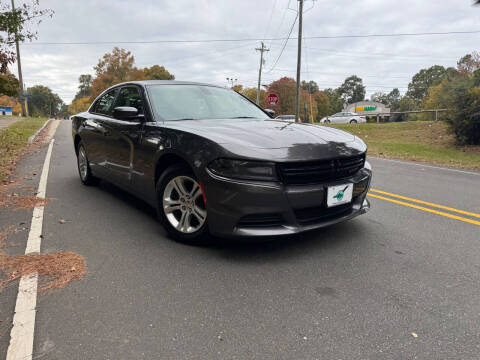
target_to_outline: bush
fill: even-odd
[[[480,144],[480,75],[480,70],[477,70],[473,75],[460,77],[451,82],[448,87],[448,92],[450,105],[449,107],[452,111],[451,115],[447,121],[451,124],[458,143],[464,145],[475,145]]]

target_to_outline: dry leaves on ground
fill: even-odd
[[[23,276],[38,274],[40,277],[40,282],[39,291],[62,288],[73,281],[81,281],[86,273],[86,267],[84,258],[79,254],[69,251],[63,251],[45,254],[34,254],[10,256],[3,251],[4,242],[7,236],[16,230],[13,226],[0,233],[0,292],[6,286],[14,281],[19,279]]]

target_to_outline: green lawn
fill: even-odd
[[[47,119],[45,118],[24,118],[4,129],[0,130],[0,182],[6,179],[18,158],[27,148],[27,140],[32,135],[44,124]]]
[[[468,146],[460,147],[455,145],[455,137],[446,123],[429,121],[413,121],[409,122],[387,123],[344,124],[328,125],[356,134],[368,144],[368,154],[378,156],[423,162],[459,168],[480,170],[480,146]]]

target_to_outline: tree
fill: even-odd
[[[154,65],[149,68],[139,69],[134,66],[135,59],[131,52],[115,47],[111,53],[106,53],[94,68],[96,75],[92,82],[90,89],[91,89],[90,98],[92,101],[104,90],[109,87],[122,82],[155,79],[166,79],[164,80],[174,79],[174,76],[167,71],[163,66]]]
[[[304,79],[301,83],[301,88],[306,91],[310,93],[310,94],[314,94],[315,92],[319,91],[319,89],[318,85],[315,81],[311,80],[312,81],[306,82]]]
[[[8,106],[12,107],[12,112],[13,114],[17,114],[21,113],[21,106],[17,99],[14,97],[10,97],[6,95],[0,95],[0,104],[5,105],[3,106]]]
[[[167,71],[163,66],[155,65],[151,66],[153,67],[148,68],[144,68],[144,70],[143,70],[145,74],[147,79],[152,80],[174,80],[175,76]]]
[[[15,48],[15,41],[23,42],[27,40],[32,40],[37,38],[37,32],[32,29],[33,25],[38,25],[41,21],[42,17],[49,16],[53,16],[53,11],[49,9],[39,9],[39,0],[32,0],[31,4],[26,3],[12,11],[10,1],[0,1],[0,73],[6,74],[8,65],[15,62],[16,57]]]
[[[446,115],[446,121],[450,123],[455,134],[458,143],[463,145],[468,144],[480,144],[480,68],[471,73],[466,72],[463,76],[458,76],[451,78],[446,78],[439,84],[432,86],[428,89],[428,94],[424,101],[424,107],[443,108],[449,109]]]
[[[387,98],[388,96],[389,95],[384,92],[375,92],[370,96],[371,101],[379,102],[385,105],[389,104],[388,103],[388,99]]]
[[[318,91],[311,95],[314,99],[317,106],[317,112],[316,121],[318,121],[325,116],[331,115],[330,110],[330,102],[329,97],[326,92],[322,91]]]
[[[269,93],[275,93],[279,98],[279,103],[276,105],[267,105],[270,107],[276,112],[276,115],[290,114],[295,114],[296,83],[293,78],[284,77],[271,83],[269,87]],[[302,109],[302,107],[299,108]]]
[[[457,68],[460,73],[464,75],[465,74],[473,73],[476,70],[480,68],[480,53],[476,51],[475,51],[470,54],[468,54],[462,57],[457,63]]]
[[[74,99],[76,99],[84,97],[89,97],[91,94],[91,88],[93,79],[91,74],[83,74],[81,75],[80,75],[78,80],[79,80],[78,92],[76,94]]]
[[[354,103],[365,99],[365,87],[363,83],[362,79],[355,75],[353,75],[347,78],[346,78],[344,82],[338,89],[340,96],[348,103]]]
[[[428,87],[439,84],[447,74],[447,69],[439,65],[435,65],[427,69],[421,69],[418,73],[414,75],[411,81],[408,86],[408,90],[406,94],[408,96],[419,103],[427,95]]]
[[[324,90],[324,92],[327,96],[329,101],[328,102],[328,115],[331,115],[335,113],[339,112],[343,109],[344,103],[344,101],[340,95],[338,89],[333,89],[329,88]]]
[[[91,103],[90,98],[88,97],[81,97],[83,98],[78,98],[73,100],[71,104],[68,107],[68,109],[69,113],[74,114],[86,111],[89,107]]]
[[[243,88],[241,91],[242,95],[243,95],[251,100],[251,101],[256,102],[257,92],[257,88],[255,87],[251,87],[249,88]],[[267,93],[265,90],[261,89],[260,92],[260,103],[259,101],[260,106],[263,106],[267,108],[271,106],[270,105],[266,103]]]
[[[60,110],[63,102],[58,95],[52,92],[50,88],[40,85],[39,85],[26,89],[29,96],[28,105],[29,103],[29,111],[32,116],[56,116]]]
[[[375,101],[391,107],[393,109],[392,110],[396,108],[401,97],[399,90],[395,88],[389,93],[379,92],[375,92],[371,97],[371,101]]]
[[[287,114],[290,115],[295,114],[296,86],[296,81],[292,78],[285,77],[273,82],[269,86],[269,92],[277,94],[279,98],[279,103],[276,105],[272,105],[266,104],[266,95],[263,103],[262,101],[263,106],[273,109],[276,113],[276,115],[283,115]],[[305,122],[311,121],[310,106],[310,95],[307,91],[300,89],[299,107],[300,111],[300,117]],[[312,96],[312,105],[313,117],[316,118],[317,114],[317,105],[314,98]],[[306,112],[306,118],[304,117]],[[256,98],[256,91],[255,96]]]
[[[17,78],[12,74],[8,71],[5,73],[0,73],[0,94],[6,95],[9,96],[18,96],[19,92],[19,82]]]

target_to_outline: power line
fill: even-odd
[[[274,69],[282,55],[287,44],[294,27],[297,19],[298,17],[298,12],[297,15],[294,20],[290,29],[287,37],[279,54],[275,61],[273,66],[267,71],[266,72],[268,73],[272,71]]]
[[[269,19],[267,25],[264,35],[264,39],[266,37],[270,28],[271,23],[273,16],[273,15],[275,11],[277,0],[274,0],[274,4],[273,4]]]
[[[298,37],[289,37],[267,38],[263,39],[259,38],[248,38],[226,39],[210,39],[188,40],[156,40],[134,41],[80,41],[48,42],[37,42],[23,43],[24,46],[41,45],[97,45],[132,44],[180,43],[201,43],[224,42],[232,42],[263,41],[273,41],[298,40]],[[470,31],[460,31],[438,32],[401,33],[379,34],[351,35],[326,35],[305,37],[305,39],[330,39],[353,38],[391,37],[425,36],[450,35],[479,34],[480,30],[474,30]]]

